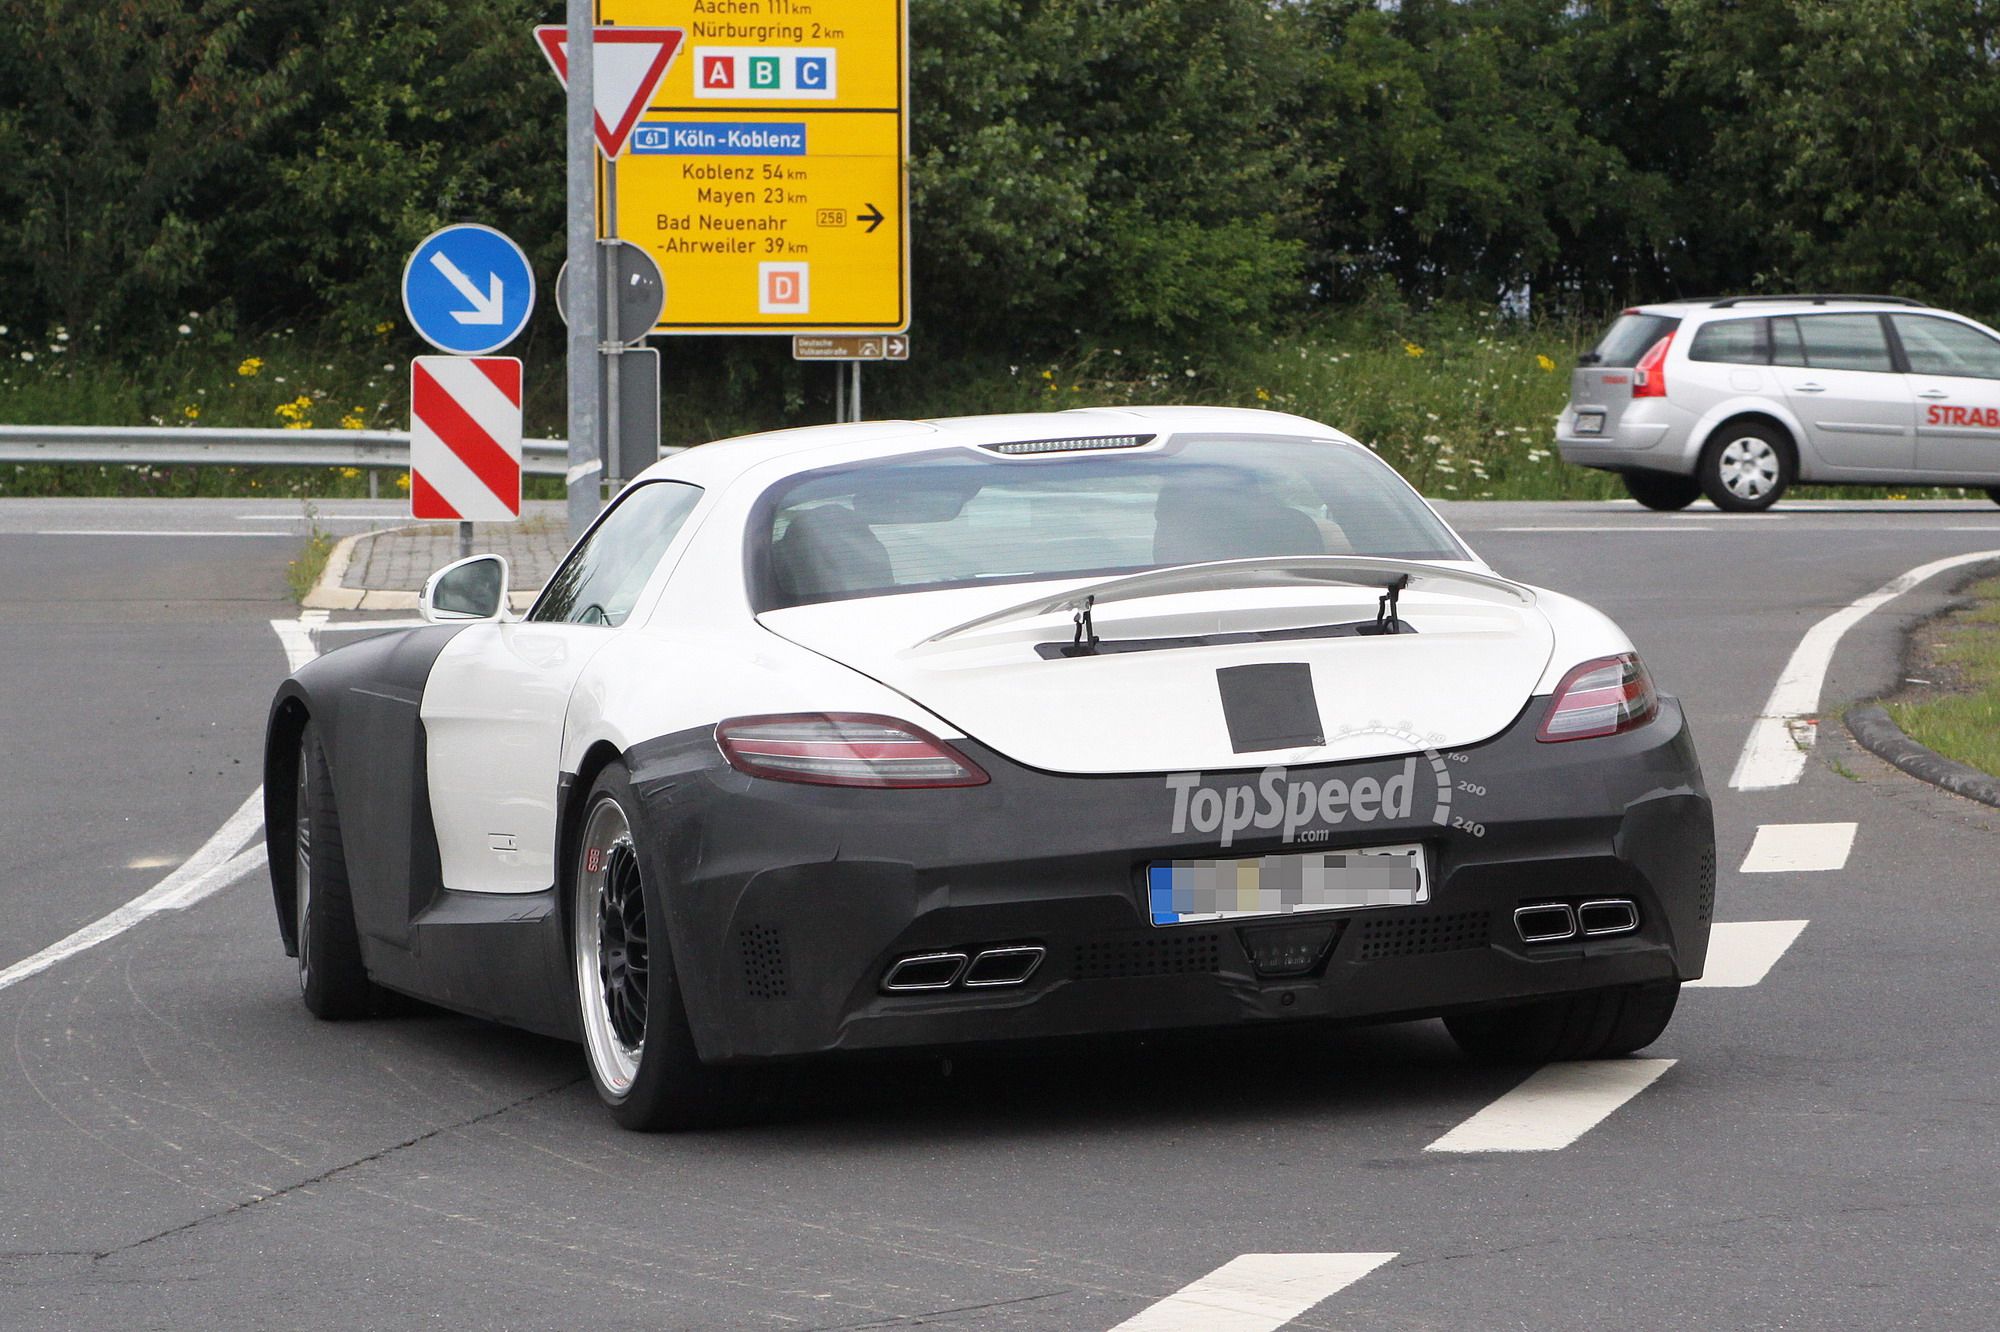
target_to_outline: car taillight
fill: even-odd
[[[967,787],[987,783],[989,775],[952,747],[914,725],[879,715],[811,713],[735,718],[716,727],[717,744],[732,767],[751,776],[802,783],[883,788]]]
[[[1634,369],[1631,397],[1637,398],[1666,396],[1666,386],[1664,374],[1664,362],[1674,335],[1670,332],[1650,347],[1637,363]]]
[[[1653,718],[1658,710],[1658,698],[1646,669],[1634,653],[1588,660],[1569,671],[1559,685],[1536,735],[1540,742],[1554,742],[1611,735],[1640,726]]]

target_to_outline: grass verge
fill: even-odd
[[[915,360],[865,368],[865,405],[871,418],[913,418],[1095,406],[1192,403],[1270,408],[1326,422],[1371,445],[1428,496],[1447,499],[1607,499],[1626,493],[1616,476],[1563,464],[1555,452],[1552,427],[1568,395],[1570,366],[1601,330],[1599,322],[1537,322],[1484,312],[1355,309],[1276,332],[1226,330],[1184,354],[1089,344],[1057,358],[925,355],[925,334],[917,330]],[[134,364],[80,363],[57,334],[36,340],[0,336],[0,423],[401,429],[407,426],[408,356],[423,349],[386,321],[372,345],[357,347],[301,330],[246,336],[191,316]],[[664,339],[663,443],[694,444],[738,434],[831,421],[835,368],[791,361],[786,338]],[[0,495],[349,498],[367,495],[367,477],[357,469],[0,465]],[[530,438],[560,437],[565,429],[560,341],[529,337],[509,350],[525,359],[525,427]],[[1976,492],[1803,488],[1800,497],[1968,498]],[[527,498],[561,498],[561,478],[537,477],[525,481]],[[384,498],[407,494],[407,475],[381,476]]]
[[[309,503],[305,511],[311,529],[298,557],[289,562],[285,577],[295,602],[302,603],[318,582],[325,569],[337,539],[319,525],[316,509]]]
[[[1883,705],[1891,717],[1909,737],[1939,754],[2000,777],[2000,578],[1989,578],[1966,589],[1976,604],[1932,623],[1913,641],[1909,673],[1927,683]]]

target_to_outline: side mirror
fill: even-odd
[[[499,555],[485,554],[459,560],[440,569],[427,580],[420,597],[419,609],[421,617],[428,623],[439,623],[494,620],[502,618],[507,607],[508,567],[506,560]]]

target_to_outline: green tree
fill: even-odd
[[[128,339],[169,328],[177,311],[214,300],[205,280],[215,254],[232,241],[235,192],[258,172],[261,138],[303,102],[296,83],[305,52],[291,24],[231,0],[131,0],[81,5],[57,0],[6,0],[0,13],[0,196],[0,274],[20,318],[64,323],[86,346],[100,330],[122,329]]]

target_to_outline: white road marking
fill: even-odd
[[[1741,988],[1758,985],[1809,924],[1805,919],[1744,922],[1716,923],[1712,928],[1704,975],[1700,980],[1687,982],[1685,988]]]
[[[263,791],[261,784],[196,852],[150,890],[34,954],[0,971],[0,991],[127,931],[141,921],[160,912],[186,909],[266,864],[267,852],[263,843],[238,851],[263,825]],[[295,670],[318,654],[311,630],[324,623],[327,612],[306,610],[295,620],[271,620],[287,656],[289,670]]]
[[[1869,613],[1935,575],[1954,568],[2000,558],[2000,551],[1982,551],[1936,560],[1913,569],[1819,621],[1803,636],[1751,729],[1728,785],[1744,790],[1770,789],[1796,783],[1804,773],[1808,752],[1816,736],[1815,721],[1825,676],[1835,649],[1845,632]]]
[[[1241,1255],[1113,1328],[1110,1332],[1271,1332],[1398,1256],[1397,1253],[1310,1253]]]
[[[232,856],[262,826],[263,794],[260,786],[203,846],[152,889],[40,951],[0,971],[0,991],[126,931],[145,918],[162,911],[185,909],[265,863],[265,849],[261,844]]]
[[[39,530],[34,535],[41,536],[131,537],[290,539],[292,534],[279,532],[228,530],[68,529]]]
[[[1769,873],[1837,870],[1843,868],[1850,855],[1858,825],[1852,822],[1775,824],[1760,825],[1740,869],[1741,873]]]
[[[321,523],[371,523],[401,516],[392,514],[352,515],[316,514],[312,520]],[[237,522],[307,522],[305,515],[298,513],[286,514],[231,515]]]
[[[1540,532],[1563,533],[1612,533],[1635,532],[1649,533],[1699,531],[1712,530],[1705,525],[1678,524],[1646,525],[1625,524],[1586,526],[1505,526],[1485,529],[1492,532],[1513,533],[1531,533]]]
[[[288,662],[288,671],[294,672],[319,654],[312,634],[325,625],[329,614],[326,610],[308,609],[302,610],[296,620],[273,620],[269,622],[284,648]]]
[[[1426,1150],[1441,1152],[1504,1152],[1551,1151],[1566,1148],[1665,1073],[1676,1061],[1669,1059],[1618,1059],[1548,1064],[1530,1075],[1526,1080],[1429,1145]]]

